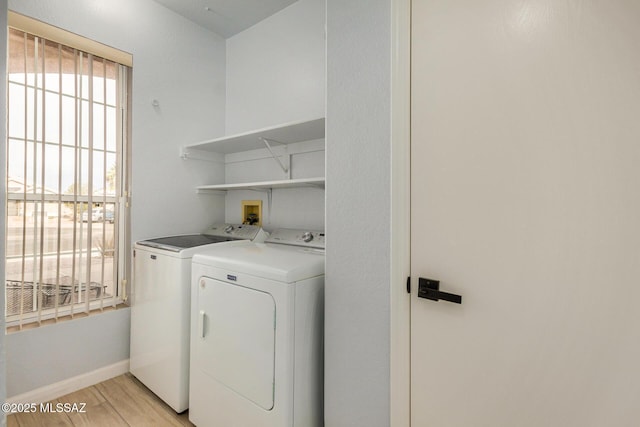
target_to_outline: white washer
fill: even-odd
[[[202,234],[172,236],[136,242],[134,252],[134,277],[131,298],[130,372],[177,412],[182,412],[188,408],[189,372],[189,342],[191,259],[195,252],[209,247],[231,245],[250,240],[264,241],[266,234],[260,227],[245,225],[217,224]]]
[[[273,232],[264,244],[247,242],[228,248],[211,248],[194,255],[192,267],[192,296],[190,398],[189,419],[198,426],[314,427],[323,425],[324,233],[281,229]]]

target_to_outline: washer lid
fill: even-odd
[[[233,272],[243,273],[280,282],[289,283],[324,275],[324,251],[285,245],[245,242],[232,247],[223,245],[204,250],[194,255],[193,263],[208,265]]]
[[[215,243],[236,240],[238,238],[229,237],[215,236],[203,234],[196,234],[192,235],[185,235],[171,236],[141,241],[137,242],[139,245],[162,249],[174,252],[178,252],[184,249]]]

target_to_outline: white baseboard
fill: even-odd
[[[55,383],[18,395],[6,398],[6,403],[35,403],[37,404],[47,402],[73,392],[123,374],[129,372],[129,358],[111,365]]]

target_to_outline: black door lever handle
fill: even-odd
[[[445,292],[439,290],[439,281],[430,279],[423,278],[419,278],[418,297],[427,299],[435,301],[443,300],[457,304],[461,304],[462,300],[462,296]]]

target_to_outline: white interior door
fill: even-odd
[[[413,426],[506,426],[636,426],[640,420],[640,2],[584,0],[412,0],[412,205],[411,402]],[[442,291],[462,295],[462,304],[418,298],[418,277],[439,280]]]

